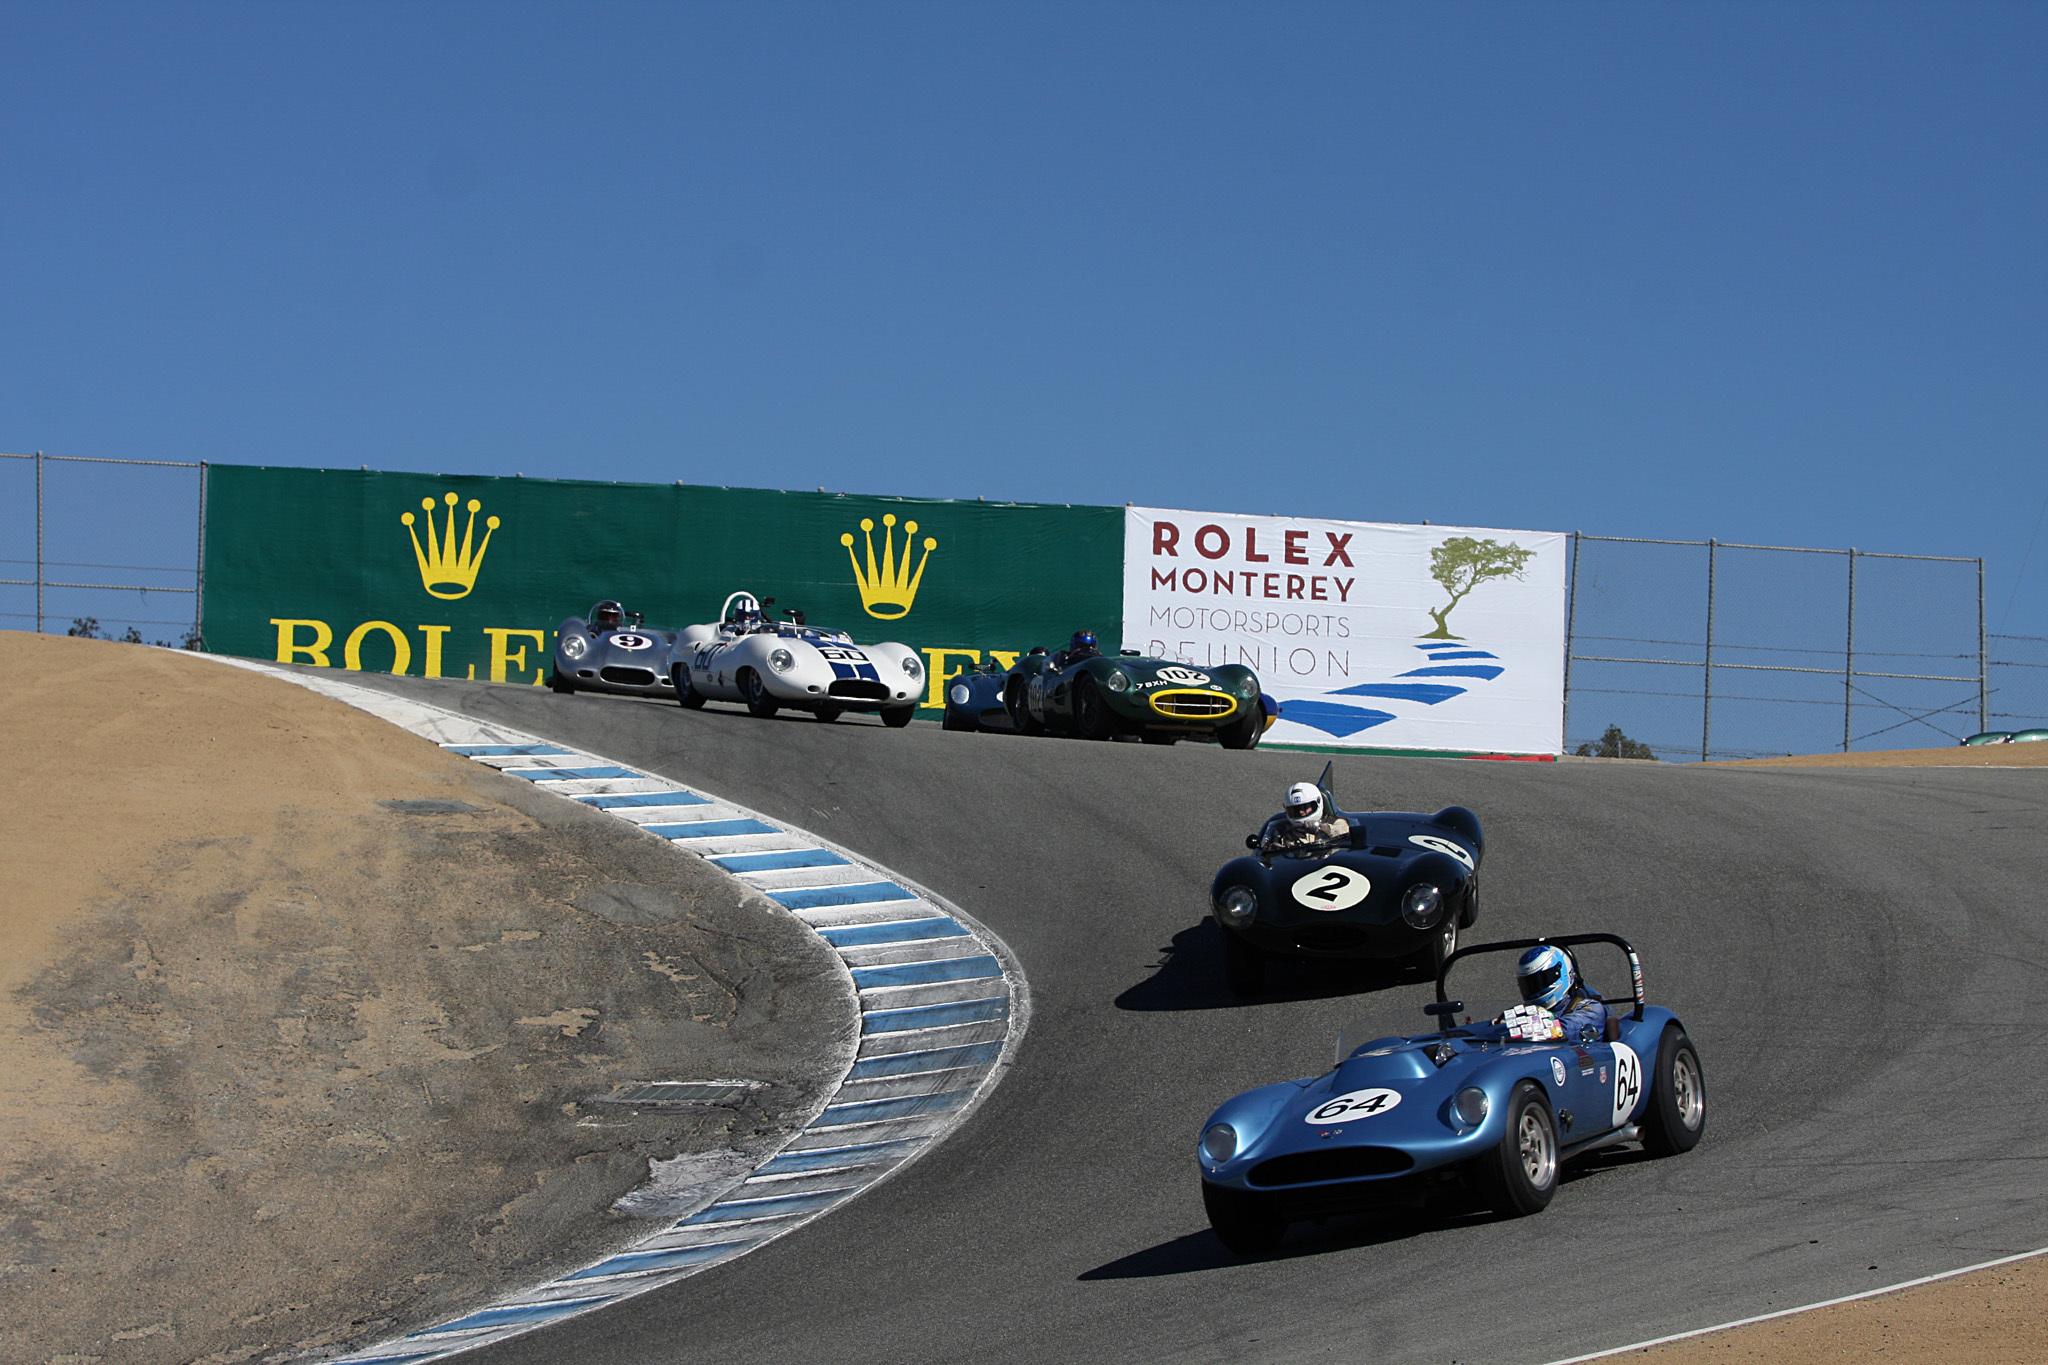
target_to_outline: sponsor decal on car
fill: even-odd
[[[1561,1058],[1552,1055],[1550,1062],[1551,1070],[1555,1084],[1559,1087],[1563,1087],[1567,1080],[1567,1070]]]
[[[1627,1044],[1616,1042],[1613,1046],[1615,1057],[1612,1124],[1616,1126],[1623,1124],[1634,1110],[1641,1092],[1641,1064],[1637,1055]]]

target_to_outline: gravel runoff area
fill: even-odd
[[[602,1254],[714,1194],[814,1115],[850,1058],[857,1018],[849,980],[826,944],[775,905],[657,839],[441,750],[368,715],[284,682],[156,648],[0,631],[0,728],[9,754],[0,842],[0,1025],[11,1040],[0,1061],[0,1360],[181,1365],[314,1356],[425,1324]],[[692,1079],[758,1082],[717,1108],[654,1111],[602,1101],[633,1082]],[[651,1161],[663,1162],[659,1194],[646,1190]]]
[[[1935,749],[1862,751],[1718,761],[1705,766],[1752,767],[1882,768],[2011,768],[2048,767],[2048,741],[2027,743],[1948,747]]]

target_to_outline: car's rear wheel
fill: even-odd
[[[1241,720],[1218,728],[1216,735],[1221,748],[1237,750],[1249,750],[1257,746],[1264,731],[1265,716],[1262,703],[1254,700]]]
[[[701,708],[705,703],[705,697],[691,685],[689,669],[684,665],[675,665],[671,673],[675,695],[679,705],[687,709]]]
[[[1247,997],[1258,994],[1262,988],[1265,972],[1266,956],[1259,948],[1233,931],[1222,929],[1222,965],[1226,982],[1232,992],[1238,996]]]
[[[906,728],[914,718],[916,708],[912,706],[886,708],[880,713],[882,721],[888,728]]]
[[[1216,1187],[1205,1181],[1202,1186],[1204,1206],[1212,1228],[1227,1249],[1241,1256],[1255,1256],[1269,1252],[1279,1245],[1288,1223],[1272,1213],[1268,1204],[1256,1194]]]
[[[559,695],[570,695],[574,693],[576,687],[570,681],[562,676],[558,670],[551,670],[548,682],[549,689]]]
[[[1031,736],[1043,735],[1044,731],[1042,723],[1032,716],[1026,702],[1027,683],[1020,677],[1012,679],[1006,687],[1004,699],[1016,730],[1021,734]]]
[[[772,718],[779,710],[779,704],[767,691],[757,672],[752,669],[741,670],[739,679],[741,692],[750,713],[758,718]]]
[[[817,720],[824,723],[833,723],[843,714],[843,708],[837,705],[829,704],[819,705],[815,713]]]
[[[1674,1024],[1666,1026],[1660,1038],[1651,1085],[1651,1097],[1642,1130],[1643,1148],[1653,1156],[1667,1156],[1689,1151],[1700,1141],[1706,1121],[1706,1100],[1703,1076],[1696,1051],[1684,1031]]]
[[[1076,728],[1081,738],[1089,740],[1107,740],[1114,734],[1114,722],[1093,678],[1084,674],[1075,683],[1075,710]]]
[[[1556,1189],[1559,1170],[1557,1131],[1548,1101],[1539,1085],[1525,1079],[1516,1085],[1506,1105],[1506,1127],[1494,1151],[1478,1159],[1484,1184],[1489,1185],[1495,1209],[1513,1217],[1540,1212],[1550,1201]]]

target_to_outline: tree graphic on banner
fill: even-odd
[[[1421,637],[1425,639],[1459,639],[1448,629],[1448,618],[1457,605],[1479,584],[1490,579],[1509,577],[1521,580],[1528,562],[1535,557],[1535,552],[1511,543],[1505,545],[1494,540],[1452,536],[1431,552],[1431,575],[1450,595],[1450,601],[1440,609],[1429,609],[1437,628]]]

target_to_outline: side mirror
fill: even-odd
[[[1245,841],[1245,846],[1249,849],[1255,851],[1259,849],[1261,844],[1260,835],[1256,834],[1247,835]]]
[[[1433,1017],[1454,1016],[1464,1009],[1464,1002],[1460,1001],[1430,1002],[1423,1007],[1426,1014]]]

